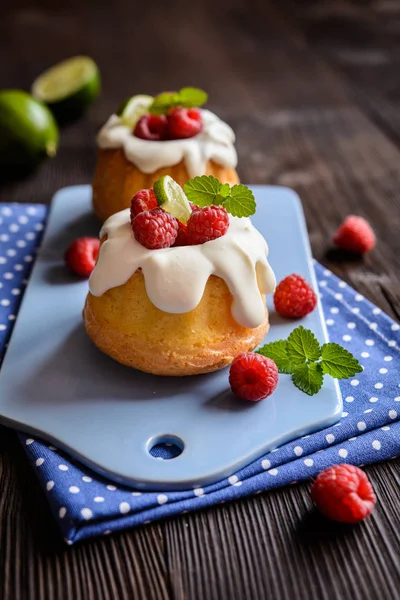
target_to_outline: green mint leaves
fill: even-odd
[[[197,176],[187,182],[184,186],[184,190],[186,195],[190,201],[202,208],[202,207],[221,204],[225,198],[224,194],[230,194],[230,189],[228,184],[223,184],[216,178],[212,176]],[[227,185],[229,189],[226,188]]]
[[[287,341],[283,340],[279,340],[281,341],[272,342],[265,345],[257,350],[256,352],[273,360],[276,364],[280,373],[291,374],[293,373],[293,365],[287,353]]]
[[[324,374],[330,375],[337,379],[346,379],[363,370],[358,361],[353,355],[337,343],[326,343],[321,347],[318,341],[312,332],[300,325],[289,335],[288,339],[269,343],[260,348],[257,352],[274,360],[280,373],[291,374],[294,385],[309,395],[314,395],[322,388]]]
[[[186,108],[200,107],[207,101],[208,97],[207,93],[200,89],[192,87],[186,87],[176,92],[164,92],[155,97],[149,108],[149,113],[158,115],[167,114],[171,108],[183,107]]]
[[[184,186],[184,190],[188,199],[193,203],[201,207],[216,205],[220,205],[226,209],[232,215],[238,217],[248,217],[256,212],[256,204],[254,196],[250,189],[244,185],[235,185],[231,187],[227,184],[220,183],[218,179],[212,176],[203,175],[194,178],[188,181]]]
[[[289,357],[294,365],[300,365],[304,363],[308,360],[311,361],[315,361],[319,359],[321,354],[321,349],[317,339],[311,331],[301,326],[294,330],[289,336],[287,342],[287,353]]]
[[[361,368],[357,360],[353,356],[352,354],[338,344],[334,343],[329,343],[322,346],[321,353],[322,358],[321,365],[324,374],[328,374],[337,379],[345,379],[352,376],[356,373],[361,371]]]
[[[319,363],[306,363],[295,368],[292,375],[292,380],[295,386],[299,388],[302,391],[309,395],[314,395],[321,389],[323,382],[323,373]]]

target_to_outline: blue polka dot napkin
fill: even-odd
[[[400,455],[400,326],[328,271],[316,263],[316,272],[330,340],[346,346],[360,361],[364,369],[356,378],[340,382],[344,403],[342,420],[332,427],[289,443],[262,457],[234,475],[208,487],[180,492],[156,493],[140,493],[113,484],[72,460],[54,447],[22,435],[20,439],[44,489],[54,516],[68,544],[92,536],[104,534],[256,493],[312,477],[327,466],[340,462],[347,462],[359,465],[388,459]],[[47,214],[46,207],[39,205],[2,204],[0,208],[0,359],[5,350]],[[172,448],[157,448],[157,456],[164,459],[171,456]]]

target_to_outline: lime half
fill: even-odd
[[[19,90],[1,90],[0,95],[0,170],[12,169],[21,174],[35,167],[46,157],[53,157],[57,151],[59,135],[57,125],[52,114],[48,108],[25,91]]]
[[[59,63],[42,73],[35,81],[32,86],[32,95],[49,106],[59,120],[68,120],[80,116],[97,97],[100,90],[100,77],[99,70],[95,62],[90,57],[82,56],[77,56]]]
[[[187,198],[181,186],[174,181],[170,176],[166,175],[161,177],[155,182],[153,187],[156,198],[159,205],[162,209],[176,217],[180,221],[185,224],[186,224],[191,214],[191,208]]]
[[[118,110],[116,115],[120,116],[126,125],[132,128],[136,125],[137,121],[145,114],[148,113],[149,106],[151,105],[154,99],[152,96],[144,95],[136,95],[126,100]]]

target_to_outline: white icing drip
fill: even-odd
[[[265,306],[262,294],[272,293],[275,288],[275,276],[267,260],[268,248],[266,241],[251,223],[249,219],[231,217],[229,229],[225,235],[215,240],[199,245],[153,250],[149,250],[136,241],[131,230],[129,208],[110,217],[103,226],[99,237],[107,236],[107,240],[102,244],[97,264],[89,279],[89,289],[93,295],[100,296],[108,290],[126,283],[136,270],[141,268],[144,276],[147,294],[154,305],[164,312],[179,314],[193,310],[200,302],[208,279],[212,274],[220,277],[225,281],[233,297],[232,315],[239,324],[248,328],[255,328],[262,324],[265,318]]]
[[[212,160],[221,165],[228,168],[235,168],[237,164],[237,154],[234,146],[235,136],[231,127],[221,120],[213,112],[200,108],[203,120],[203,131],[195,137],[187,139],[171,140],[161,142],[144,140],[133,135],[131,128],[125,125],[118,115],[112,115],[100,131],[97,137],[97,143],[101,149],[114,149],[123,148],[126,159],[138,167],[143,173],[152,173],[161,168],[177,164],[183,160],[191,178],[205,174],[208,161]]]

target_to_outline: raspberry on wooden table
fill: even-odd
[[[328,468],[318,475],[311,489],[311,496],[318,509],[329,519],[344,523],[356,523],[364,519],[370,515],[373,509],[376,499],[372,486],[366,474],[356,466],[348,464],[339,464]]]
[[[187,231],[189,239],[191,245],[201,244],[218,238],[224,235],[228,229],[229,225],[229,217],[227,212],[223,207],[217,206],[207,206],[207,207],[199,209],[193,211],[187,223]]]
[[[168,116],[168,131],[170,139],[181,139],[190,138],[201,132],[203,128],[203,124],[201,114],[199,110],[194,108],[189,109],[185,108],[178,108],[176,109],[172,109]]]
[[[293,274],[283,279],[278,285],[274,294],[274,302],[276,311],[282,316],[289,318],[300,318],[305,316],[315,309],[317,302],[317,297],[313,289],[304,278],[297,274]]]
[[[273,393],[278,383],[278,368],[273,360],[256,353],[241,353],[235,358],[230,367],[229,382],[233,393],[240,398],[251,401],[260,401]]]
[[[174,216],[160,208],[153,209],[155,210],[141,212],[132,220],[131,224],[134,235],[138,242],[147,248],[152,249],[157,249],[166,248],[172,246],[177,237],[178,231],[178,221]]]
[[[338,247],[351,252],[362,254],[369,252],[375,246],[376,240],[375,235],[369,223],[364,218],[357,216],[351,215],[346,218],[333,237],[333,241]]]
[[[86,237],[76,239],[72,242],[65,253],[65,261],[67,266],[70,271],[82,277],[89,277],[95,266],[99,251],[100,246],[100,242],[98,238]]]
[[[167,117],[164,115],[160,115],[146,114],[139,119],[134,129],[134,135],[139,138],[146,140],[155,141],[165,140],[167,137],[168,131],[168,126]]]
[[[133,197],[131,201],[131,205],[130,210],[131,221],[141,212],[154,209],[158,207],[158,205],[153,189],[142,189],[137,192]]]

